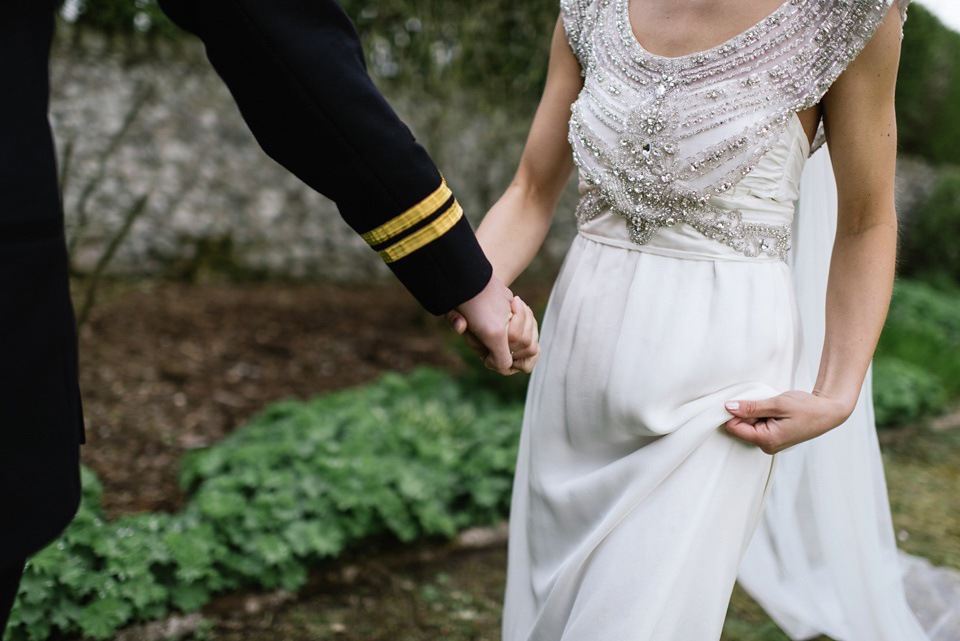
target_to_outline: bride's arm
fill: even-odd
[[[509,187],[484,218],[477,232],[477,237],[497,276],[508,285],[527,267],[542,244],[550,225],[557,202],[573,168],[572,154],[567,138],[570,107],[583,87],[579,64],[568,44],[562,23],[558,18],[553,35],[546,85],[538,108],[516,173]]]
[[[838,400],[848,414],[852,412],[886,317],[894,278],[897,237],[897,221],[894,204],[894,181],[897,138],[894,95],[900,48],[900,19],[895,6],[868,46],[840,78],[824,99],[824,125],[838,188],[838,221],[827,289],[826,332],[819,372],[814,393]]]
[[[567,41],[561,19],[558,18],[553,35],[546,85],[538,108],[515,176],[503,195],[486,215],[477,231],[477,238],[493,268],[495,276],[508,285],[527,267],[542,244],[550,225],[557,202],[573,167],[572,153],[567,138],[570,107],[583,87],[580,66]],[[511,371],[530,371],[539,356],[539,346],[536,339],[536,322],[527,323],[523,326],[522,335],[534,337],[528,347],[513,353],[514,363]],[[464,333],[468,328],[462,316],[456,311],[447,314],[447,320],[457,333]],[[467,342],[482,358],[486,353],[485,347],[468,335]],[[532,311],[527,308],[526,318],[533,319]]]
[[[756,444],[770,454],[822,434],[842,423],[853,411],[887,314],[894,276],[897,230],[893,193],[896,147],[894,95],[900,48],[900,18],[895,4],[869,43],[832,86],[823,101],[824,124],[838,188],[838,222],[828,282],[826,306],[826,331],[818,377],[812,394],[790,392],[762,402],[741,401],[738,408],[727,408],[736,417],[727,423],[729,433]]]

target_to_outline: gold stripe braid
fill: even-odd
[[[443,235],[448,231],[462,218],[463,212],[458,202],[454,201],[451,207],[428,225],[398,242],[378,252],[382,259],[389,264],[406,256]]]
[[[370,231],[360,236],[370,245],[377,245],[387,241],[420,222],[431,215],[453,195],[444,179],[436,190],[417,204],[399,215]]]

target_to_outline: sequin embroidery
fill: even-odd
[[[683,223],[747,256],[769,255],[784,258],[790,247],[790,227],[743,222],[740,213],[711,206],[711,196],[726,193],[749,173],[779,139],[793,114],[816,104],[871,37],[894,1],[899,2],[902,14],[909,0],[787,0],[763,21],[721,45],[702,52],[671,58],[646,52],[634,36],[628,15],[628,0],[561,0],[561,13],[570,45],[581,66],[585,85],[572,107],[569,138],[585,190],[576,212],[581,225],[610,209],[625,219],[633,241],[644,245],[662,227]]]

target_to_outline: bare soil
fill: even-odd
[[[272,401],[292,397],[302,398],[371,381],[384,370],[405,371],[423,363],[451,369],[462,367],[462,359],[452,347],[455,338],[440,319],[427,315],[400,286],[354,287],[327,285],[192,285],[162,283],[137,286],[116,286],[106,292],[80,332],[81,384],[89,443],[82,449],[83,462],[95,470],[104,485],[104,502],[108,514],[179,509],[181,498],[177,481],[179,460],[184,451],[216,442]]]
[[[110,286],[80,332],[81,383],[89,438],[82,457],[104,483],[104,504],[109,516],[132,512],[179,509],[182,499],[177,480],[182,453],[218,441],[272,401],[290,397],[305,397],[374,380],[383,370],[404,371],[425,363],[457,371],[465,366],[455,346],[459,341],[440,319],[429,316],[396,284],[356,287],[321,284],[156,284]],[[178,634],[175,620],[128,629],[116,641],[142,641],[167,638],[268,641],[309,639],[417,641],[436,638],[457,641],[498,639],[506,555],[503,540],[497,539],[474,550],[436,540],[405,547],[368,545],[313,571],[308,585],[297,594],[275,593],[228,594],[216,598],[200,615],[187,615]],[[957,492],[960,432],[912,427],[883,434],[896,532],[904,549],[944,565],[960,567],[960,548],[956,545],[960,513],[948,498]],[[785,637],[750,598],[738,589],[732,602],[723,641],[786,641]],[[546,285],[532,285],[518,292],[535,306],[545,299]]]

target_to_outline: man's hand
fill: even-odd
[[[468,344],[478,356],[482,358],[487,367],[505,375],[521,371],[530,372],[540,353],[536,321],[532,310],[527,306],[494,276],[483,290],[473,298],[446,314],[447,321],[456,332],[463,335]]]

